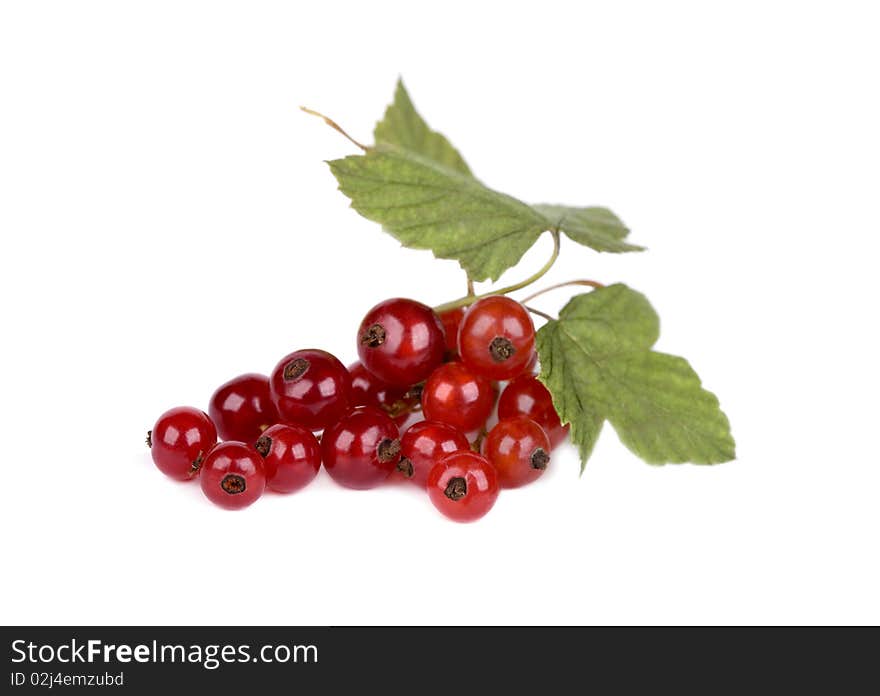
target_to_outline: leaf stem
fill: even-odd
[[[493,290],[480,295],[469,294],[466,296],[434,307],[435,312],[440,313],[463,307],[469,306],[478,300],[486,297],[498,295],[505,295],[531,285],[545,275],[550,269],[558,258],[560,249],[560,236],[558,230],[550,230],[553,240],[554,245],[552,254],[550,258],[541,269],[531,276],[520,282],[497,290]]]
[[[569,286],[588,286],[597,289],[604,288],[605,285],[596,281],[590,280],[573,280],[546,287],[533,293],[521,301],[523,303],[529,302],[539,296],[553,290]]]
[[[366,152],[369,148],[356,140],[351,136],[333,120],[321,113],[301,105],[300,109],[306,113],[320,118],[329,126],[340,133],[357,147]]]

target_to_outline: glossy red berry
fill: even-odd
[[[163,413],[147,435],[147,443],[151,450],[152,459],[158,468],[169,477],[179,480],[188,480],[197,475],[202,462],[217,441],[216,427],[207,414],[200,410],[189,407],[177,407]]]
[[[499,485],[496,472],[491,463],[481,455],[471,451],[461,451],[444,456],[430,471],[427,483],[427,489],[431,500],[437,509],[446,516],[458,522],[469,522],[478,519],[487,513],[495,503],[499,492]]]
[[[431,469],[443,456],[457,451],[470,449],[470,445],[464,433],[454,427],[442,422],[425,420],[415,423],[401,437],[401,457],[396,469],[404,477],[424,487]]]
[[[318,441],[312,432],[301,426],[281,424],[277,424],[264,431],[256,441],[255,448],[263,459],[267,487],[279,493],[290,493],[301,489],[313,480],[318,473],[321,463],[321,450]]]
[[[269,378],[264,375],[250,373],[236,377],[222,385],[214,392],[209,404],[209,414],[216,426],[221,439],[250,442],[258,438],[265,429],[278,422],[278,414],[270,395]]]
[[[516,488],[532,482],[545,472],[550,460],[550,441],[544,430],[536,422],[525,416],[518,416],[513,418],[502,420],[491,429],[483,443],[483,452],[496,469],[500,485],[505,488]]]
[[[352,406],[371,406],[379,408],[392,417],[398,425],[402,425],[407,419],[411,411],[419,404],[418,391],[411,388],[391,386],[383,382],[367,370],[359,361],[348,367],[352,382]]]
[[[262,495],[266,484],[265,468],[262,459],[255,449],[241,442],[229,441],[217,445],[204,460],[200,477],[200,485],[207,498],[217,505],[226,509],[240,509],[248,506]]]
[[[458,338],[461,321],[465,313],[465,308],[457,308],[440,314],[439,316],[444,327],[446,344],[446,352],[447,358],[458,355]]]
[[[297,351],[288,355],[280,361],[273,371],[270,380],[271,396],[282,422],[301,425],[314,431],[323,429],[333,424],[351,408],[351,378],[345,366],[334,356],[322,350],[308,349]]]
[[[323,462],[327,471],[336,482],[349,488],[360,489],[372,488],[383,482],[393,471],[400,457],[399,429],[392,419],[385,413],[373,407],[356,408],[323,433],[321,443]]]
[[[526,367],[526,368],[522,374],[527,375],[531,375],[535,373],[538,365],[538,355],[536,350],[532,356]]]
[[[395,386],[408,387],[424,380],[443,360],[445,345],[444,329],[440,319],[430,307],[410,299],[394,298],[378,304],[367,313],[358,330],[358,351],[360,360],[367,370],[386,383]]]
[[[438,367],[428,379],[422,392],[422,409],[426,419],[444,422],[457,428],[464,432],[469,432],[481,427],[491,414],[495,399],[495,392],[490,381],[459,362],[451,362]]]
[[[534,355],[535,329],[529,313],[520,303],[503,296],[490,296],[477,301],[467,311],[460,325],[458,343],[459,353],[465,364],[478,373],[494,380],[508,380],[520,375],[528,366]]]
[[[522,375],[509,383],[501,394],[498,404],[498,419],[502,420],[521,415],[529,417],[543,428],[550,440],[551,448],[558,446],[567,436],[569,429],[568,425],[563,426],[552,402],[552,398],[546,387],[533,375]]]

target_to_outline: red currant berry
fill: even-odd
[[[405,423],[410,413],[418,404],[419,400],[415,390],[408,388],[392,386],[384,383],[368,371],[359,361],[348,367],[352,382],[352,406],[371,406],[379,408],[392,417],[399,426]]]
[[[425,486],[429,472],[439,459],[450,453],[471,448],[465,434],[446,423],[425,420],[415,423],[405,432],[401,439],[401,457],[396,469],[404,477],[421,486]]]
[[[427,489],[431,500],[440,512],[451,519],[460,522],[469,522],[478,519],[487,513],[495,503],[499,492],[499,486],[496,472],[491,463],[482,456],[472,451],[460,451],[445,456],[432,467],[427,480]]]
[[[484,376],[497,380],[506,380],[514,378],[525,370],[534,355],[535,329],[529,313],[520,303],[503,296],[490,296],[477,301],[467,311],[461,323],[458,341],[459,353],[465,364]]]
[[[538,363],[538,358],[537,351],[535,351],[532,356],[523,373],[524,374],[530,375],[535,373]]]
[[[439,315],[445,331],[446,347],[447,358],[458,354],[458,339],[460,323],[465,313],[465,308],[457,308],[443,313]]]
[[[290,493],[301,489],[313,480],[318,473],[321,463],[321,450],[318,441],[311,431],[296,425],[277,424],[264,431],[255,444],[255,448],[263,459],[267,487],[277,492]]]
[[[158,468],[169,477],[179,480],[188,480],[196,476],[204,459],[217,441],[216,427],[207,414],[200,410],[189,407],[176,407],[162,414],[147,435],[147,443],[151,450],[152,459]]]
[[[277,411],[271,399],[268,377],[258,374],[244,374],[233,379],[220,386],[214,393],[209,403],[209,414],[216,426],[221,439],[250,442],[258,438],[264,430],[278,421]]]
[[[436,369],[428,379],[422,392],[422,409],[426,419],[440,421],[453,426],[464,432],[469,432],[481,427],[491,414],[495,398],[495,392],[490,381],[459,362],[451,362],[443,365]]]
[[[240,509],[248,506],[261,496],[266,486],[266,478],[263,460],[253,448],[241,442],[229,441],[217,445],[204,460],[200,478],[201,488],[207,498],[217,505],[226,509]]]
[[[413,300],[397,298],[384,301],[369,311],[361,323],[358,333],[358,352],[361,361],[368,371],[390,385],[406,387],[422,381],[443,361],[445,345],[444,329],[440,320],[431,308]]]
[[[356,408],[323,433],[321,444],[323,462],[327,471],[336,482],[349,488],[360,489],[372,488],[383,482],[393,471],[400,457],[399,429],[392,419],[382,411],[371,407]]]
[[[345,366],[334,356],[322,350],[308,349],[294,352],[282,359],[275,368],[270,378],[271,396],[282,421],[303,426],[312,430],[320,430],[330,426],[351,408],[351,378]]]
[[[560,419],[553,405],[551,395],[544,385],[533,375],[522,375],[509,383],[501,394],[498,404],[498,419],[502,420],[521,415],[528,416],[544,429],[550,441],[551,448],[558,446],[567,436],[569,429],[568,425],[562,426]]]
[[[544,430],[536,422],[525,416],[518,416],[513,418],[499,421],[488,434],[483,444],[483,453],[496,468],[500,485],[505,488],[515,488],[533,482],[545,471],[550,459],[550,441]]]

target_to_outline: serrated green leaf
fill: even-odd
[[[714,394],[702,388],[700,378],[684,358],[648,350],[614,362],[608,371],[607,389],[616,391],[617,400],[609,410],[608,417],[623,443],[641,458],[652,464],[679,463],[714,464],[735,458],[735,447],[727,417],[721,410]]]
[[[468,165],[444,135],[430,129],[427,124],[416,111],[402,80],[398,80],[393,103],[388,106],[383,118],[375,127],[374,138],[376,143],[387,143],[425,157],[448,168],[468,176],[472,175]]]
[[[606,208],[600,207],[585,207],[581,208],[548,204],[539,204],[532,206],[545,216],[554,228],[558,229],[575,242],[598,251],[618,253],[625,252],[642,251],[645,247],[629,244],[623,241],[629,234],[629,230],[615,214]]]
[[[614,285],[574,297],[562,311],[558,320],[549,322],[537,332],[537,344],[541,366],[540,380],[548,387],[563,422],[570,422],[572,438],[580,450],[583,468],[592,450],[598,431],[597,424],[609,419],[625,446],[651,464],[678,463],[714,464],[735,458],[735,446],[727,419],[714,395],[701,387],[701,381],[685,359],[650,350],[659,333],[658,318],[644,296],[623,285]]]
[[[584,341],[584,345],[589,347],[591,359],[600,364],[609,359],[636,351],[650,349],[659,337],[659,318],[646,297],[622,284],[614,284],[574,298],[561,312],[560,319],[566,323],[559,330],[582,333],[586,326],[589,332],[588,341]]]
[[[438,258],[456,259],[473,280],[496,279],[507,269],[514,265],[548,227],[546,219],[529,206],[514,198],[487,188],[475,179],[415,153],[385,144],[381,144],[363,154],[328,162],[342,192],[351,199],[351,206],[365,217],[379,223],[405,246],[432,250]]]
[[[541,367],[539,378],[547,387],[552,396],[554,406],[563,423],[570,423],[570,438],[578,449],[581,461],[582,472],[597,442],[605,417],[596,409],[594,404],[581,398],[581,389],[564,387],[576,384],[582,377],[576,361],[565,358],[570,347],[563,341],[554,339],[559,322],[550,322],[537,332],[536,341]]]
[[[532,206],[487,187],[474,178],[461,155],[442,134],[432,130],[416,111],[403,83],[399,80],[393,102],[374,130],[376,145],[363,154],[329,162],[340,188],[351,200],[351,206],[365,217],[379,223],[406,247],[431,250],[439,258],[457,260],[472,281],[497,280],[503,272],[516,264],[544,231],[560,230],[577,242],[599,251],[622,252],[642,249],[623,241],[629,232],[611,212],[603,208],[574,208],[552,205]]]

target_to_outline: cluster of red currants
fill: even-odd
[[[535,480],[546,470],[552,449],[567,436],[546,389],[536,378],[535,330],[528,312],[520,303],[503,296],[490,296],[438,316],[430,307],[409,299],[389,299],[368,312],[358,331],[359,362],[347,369],[336,357],[322,350],[299,350],[284,357],[269,376],[245,374],[219,387],[210,400],[209,414],[189,406],[172,409],[161,416],[146,438],[156,466],[168,476],[182,481],[198,477],[206,497],[222,507],[235,510],[252,504],[266,488],[286,494],[308,485],[323,464],[330,476],[341,485],[356,489],[369,489],[396,475],[426,487],[431,500],[442,513],[457,521],[477,520],[493,506],[501,487],[519,487]],[[487,432],[486,426],[498,400],[498,423]],[[500,381],[508,382],[497,399]]]

